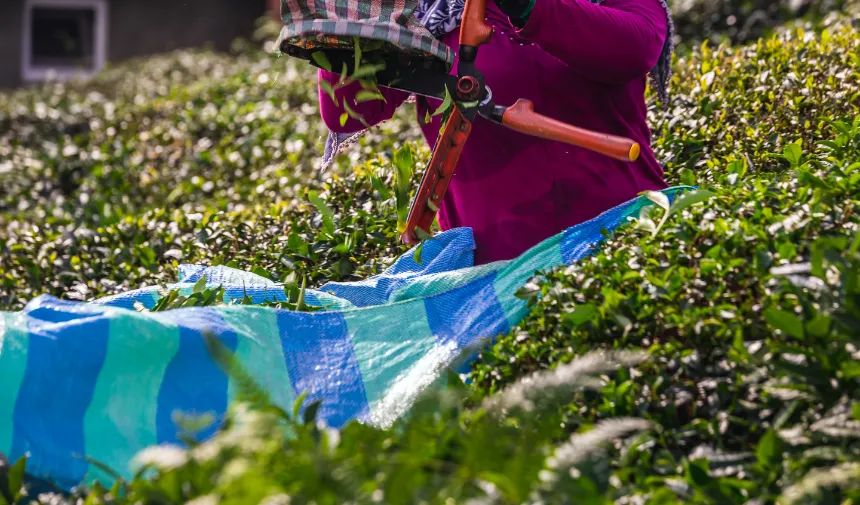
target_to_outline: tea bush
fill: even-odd
[[[819,35],[797,31],[740,50],[703,48],[693,59],[678,64],[677,83],[690,83],[688,92],[677,94],[667,112],[654,112],[658,152],[667,156],[671,177],[702,188],[672,205],[659,199],[640,220],[610,238],[588,261],[540,276],[522,292],[534,304],[529,318],[482,355],[471,376],[479,389],[489,393],[527,372],[557,365],[588,349],[641,346],[662,359],[638,371],[635,377],[610,382],[599,394],[577,396],[566,410],[564,424],[572,431],[606,417],[639,415],[666,429],[647,455],[627,469],[624,477],[638,483],[652,501],[687,501],[711,503],[771,502],[781,494],[785,501],[828,503],[856,500],[860,398],[857,370],[860,311],[857,287],[860,240],[860,170],[860,101],[858,95],[860,46],[853,30],[836,28]]]
[[[836,123],[834,140],[805,155],[792,143],[783,154],[793,165],[791,170],[771,177],[753,178],[738,165],[695,195],[699,203],[672,208],[667,222],[652,236],[661,212],[643,216],[637,226],[611,238],[589,261],[550,273],[530,291],[535,303],[530,317],[483,356],[472,375],[480,389],[490,392],[529,371],[551,367],[589,349],[640,346],[661,359],[629,378],[610,382],[599,394],[576,397],[562,422],[572,430],[609,416],[643,416],[666,430],[647,454],[624,474],[656,495],[670,492],[678,500],[737,503],[753,497],[768,502],[788,486],[797,484],[815,467],[860,462],[860,377],[858,373],[860,322],[858,278],[860,263],[860,219],[855,213],[860,197],[860,115],[851,123]],[[702,478],[689,475],[689,464],[702,465]],[[763,444],[769,444],[768,456],[762,460]]]
[[[352,423],[339,432],[318,426],[312,419],[272,410],[251,384],[219,437],[188,450],[168,449],[143,454],[151,472],[110,491],[94,487],[79,492],[84,503],[658,503],[856,503],[860,498],[860,410],[858,352],[860,286],[858,218],[860,160],[860,38],[855,31],[856,6],[815,26],[788,30],[743,48],[701,46],[676,61],[671,102],[665,109],[652,100],[649,116],[658,153],[671,184],[700,185],[699,191],[669,203],[652,195],[655,204],[580,264],[540,274],[520,292],[533,305],[530,316],[481,355],[465,388],[452,377],[450,389],[432,393],[406,418],[385,430]],[[150,283],[171,281],[178,262],[226,263],[277,279],[296,273],[317,285],[329,279],[354,279],[373,274],[405,250],[397,241],[397,221],[406,204],[401,189],[427,158],[427,147],[394,140],[419,138],[407,109],[321,177],[315,167],[324,137],[308,67],[251,51],[233,58],[202,52],[182,52],[114,68],[92,81],[0,94],[0,310],[17,309],[38,293],[84,300]],[[22,466],[0,467],[0,503],[37,498],[35,490],[20,498]],[[645,362],[610,359],[618,351],[646,349]],[[44,496],[42,502],[76,501],[77,497]],[[605,359],[581,358],[599,347]]]
[[[0,308],[18,308],[41,292],[74,299],[86,299],[172,279],[179,261],[233,264],[279,278],[297,268],[314,279],[354,279],[378,272],[378,266],[403,251],[389,217],[406,204],[386,194],[395,172],[383,155],[360,173],[317,175],[324,132],[310,83],[312,75],[306,66],[258,53],[233,59],[209,53],[187,52],[137,62],[97,77],[94,82],[52,85],[0,95]],[[415,127],[394,119],[364,141],[366,153],[399,147],[396,137],[416,138]],[[307,192],[315,191],[332,201],[338,230],[336,237],[321,230]],[[427,150],[405,147],[403,161],[409,167],[426,158]]]
[[[710,1],[688,0],[674,0],[669,2],[673,12],[678,40],[685,44],[695,44],[706,40],[717,43],[726,40],[735,44],[750,42],[767,35],[784,23],[801,18],[812,20],[820,19],[829,13],[844,8],[846,2],[839,0],[718,0]]]

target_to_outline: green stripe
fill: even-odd
[[[427,319],[423,300],[418,300],[344,312],[356,357],[360,368],[368,402],[372,415],[376,412],[376,405],[410,372],[432,351],[436,344]]]
[[[180,334],[176,326],[135,312],[124,310],[110,310],[106,314],[109,318],[109,336],[106,358],[95,388],[93,398],[84,421],[85,436],[87,453],[122,476],[128,476],[131,470],[127,465],[141,449],[157,444],[156,418],[159,392],[166,368],[178,351]],[[113,481],[95,466],[91,466],[91,472],[87,477],[87,482],[97,481]]]
[[[289,411],[293,405],[295,398],[286,364],[275,310],[260,307],[238,306],[223,306],[217,308],[222,317],[238,335],[238,340],[235,356],[244,369],[268,395],[273,403]],[[231,403],[238,393],[235,381],[230,379],[228,387],[228,397]]]
[[[348,300],[334,296],[328,293],[318,291],[314,291],[313,296],[319,304],[322,307],[327,311],[350,310],[356,308],[355,305]]]
[[[14,313],[0,313],[0,452],[10,455],[14,428],[14,411],[19,390],[26,371],[29,335],[25,316]]]
[[[425,298],[463,286],[476,279],[483,277],[499,270],[505,266],[505,262],[497,262],[458,270],[441,272],[437,274],[433,274],[420,277],[393,291],[389,298],[390,303],[420,298]]]
[[[512,328],[516,326],[525,315],[527,310],[525,301],[515,297],[516,292],[526,284],[538,271],[563,264],[560,246],[562,234],[560,234],[543,242],[522,256],[506,265],[499,273],[494,284],[494,289]]]

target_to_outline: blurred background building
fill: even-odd
[[[117,63],[128,58],[155,54],[178,49],[211,45],[214,49],[227,50],[236,38],[252,36],[258,19],[264,16],[279,17],[280,0],[0,0],[0,89],[43,80],[53,73],[60,77],[98,72],[106,63]],[[767,34],[770,30],[800,16],[818,18],[843,7],[847,0],[669,0],[676,23],[676,43],[685,42],[689,47],[707,39],[716,45],[725,40],[736,44],[749,42]]]
[[[115,63],[129,58],[148,55],[177,49],[210,45],[216,49],[228,49],[234,39],[251,35],[259,18],[265,15],[275,15],[279,10],[279,0],[0,0],[0,89],[43,80],[52,75],[59,78],[96,72],[109,63]]]

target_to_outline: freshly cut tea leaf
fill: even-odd
[[[324,80],[320,80],[319,85],[320,89],[329,97],[336,106],[340,104],[336,96],[335,90],[330,83]]]
[[[358,120],[367,128],[370,127],[369,123],[365,120],[364,116],[353,109],[349,106],[346,100],[345,100],[342,105],[348,116]]]
[[[359,37],[353,37],[354,61],[354,67],[356,71],[360,68],[362,59],[361,41]]]
[[[340,77],[336,86],[338,89],[344,86],[347,82],[349,76],[348,73],[348,68],[345,62],[343,62],[340,74]]]
[[[382,71],[387,67],[383,64],[377,64],[375,65],[367,65],[363,66],[355,71],[353,73],[350,77],[356,80],[364,79],[377,76],[375,75]]]
[[[316,64],[321,68],[327,71],[332,72],[332,65],[323,51],[317,51],[313,53],[312,52],[311,57]]]
[[[385,97],[381,93],[367,90],[363,90],[356,93],[355,103],[362,103],[372,101],[385,101]]]
[[[445,96],[443,102],[440,106],[432,115],[434,117],[442,114],[449,110],[453,106],[453,101],[452,97],[446,86],[445,91]]]

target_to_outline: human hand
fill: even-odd
[[[524,27],[527,21],[536,0],[494,0],[501,11],[508,16],[512,23],[516,26],[520,28]]]

